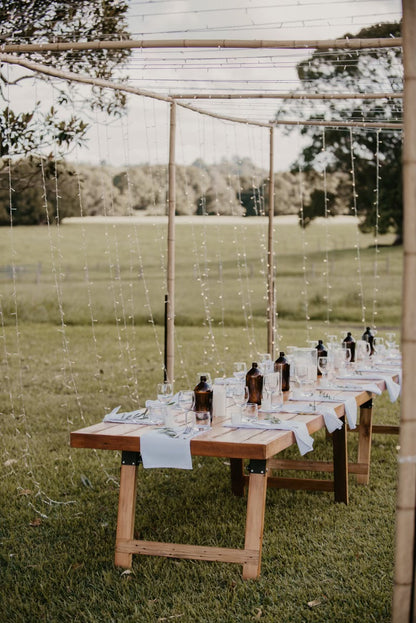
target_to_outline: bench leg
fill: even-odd
[[[261,565],[261,557],[264,523],[265,507],[267,487],[267,476],[266,461],[258,461],[256,467],[249,467],[250,473],[249,478],[245,540],[245,545],[244,549],[258,552],[258,556],[255,561],[246,562],[243,566],[243,579],[253,579],[259,577]]]
[[[348,463],[347,440],[347,431],[345,419],[345,415],[341,419],[343,423],[343,427],[332,432],[333,448],[334,485],[334,498],[335,502],[342,502],[348,505]]]
[[[118,546],[121,542],[132,541],[134,536],[134,528],[136,501],[137,473],[137,464],[122,464],[120,475],[120,485],[118,511],[115,552],[115,565],[124,568],[130,568],[132,565],[132,553],[118,551]]]
[[[367,474],[357,474],[357,482],[366,485],[369,483],[371,451],[372,425],[373,400],[371,399],[360,407],[360,422],[358,448],[358,463],[367,465]]]

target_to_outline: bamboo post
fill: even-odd
[[[268,319],[267,352],[271,354],[272,360],[274,360],[275,334],[275,313],[274,280],[274,261],[273,238],[274,197],[274,130],[271,126],[269,130],[270,136],[270,152],[269,175],[269,192],[268,247],[267,255],[268,277],[267,287],[268,293]]]
[[[240,49],[315,49],[323,50],[334,49],[346,49],[359,50],[369,48],[385,48],[402,47],[402,38],[372,38],[362,39],[348,38],[346,39],[309,40],[281,40],[211,39],[169,39],[153,40],[149,39],[133,40],[97,40],[78,42],[54,42],[30,44],[3,43],[0,47],[1,51],[9,53],[79,50],[110,49],[136,49],[181,48],[207,48]]]
[[[416,487],[416,415],[414,407],[416,400],[416,385],[414,381],[414,374],[416,367],[416,278],[416,115],[416,0],[403,0],[403,48],[404,70],[404,132],[403,155],[404,247],[402,331],[403,376],[402,391],[402,406],[400,430],[399,473],[398,490],[396,504],[396,540],[393,603],[393,623],[411,622],[415,620],[415,509]]]
[[[176,197],[176,174],[175,151],[176,129],[176,105],[174,101],[170,105],[170,127],[169,150],[168,187],[168,240],[167,263],[167,308],[166,331],[166,373],[167,381],[173,384],[174,378],[174,328],[175,306],[175,219]]]

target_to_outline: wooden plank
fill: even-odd
[[[321,461],[281,459],[273,459],[268,462],[270,469],[281,470],[306,471],[329,472],[333,472],[334,467],[333,462]],[[357,463],[348,463],[348,472],[356,474],[366,474],[368,470],[368,466],[365,462],[361,464]]]
[[[244,494],[245,483],[244,478],[243,463],[243,459],[236,459],[231,458],[230,461],[231,487],[232,493],[237,496],[242,497]]]
[[[329,492],[334,491],[334,484],[333,480],[297,478],[292,478],[274,477],[268,476],[268,487],[273,488],[280,488],[296,490],[325,491]]]
[[[253,551],[257,552],[257,558],[246,562],[243,567],[243,579],[250,579],[259,577],[261,564],[261,555],[264,525],[265,506],[267,487],[267,469],[264,474],[251,473],[249,477],[245,538],[245,551]]]
[[[257,564],[259,553],[254,550],[225,548],[219,547],[190,545],[139,540],[120,540],[117,545],[117,550],[120,554],[127,555],[138,554],[173,558],[203,560],[244,564],[249,562]]]
[[[132,564],[132,554],[128,552],[123,552],[119,550],[118,546],[121,541],[132,540],[134,533],[134,528],[136,497],[137,475],[137,467],[129,465],[122,465],[120,475],[120,486],[116,536],[115,559],[115,565],[126,568],[130,568]]]
[[[372,399],[360,407],[360,428],[358,446],[358,463],[364,463],[368,465],[367,473],[362,475],[360,474],[357,475],[357,483],[367,485],[369,482],[370,469],[371,449],[372,423]]]
[[[347,441],[347,429],[344,415],[342,419],[343,423],[343,427],[334,431],[332,435],[333,449],[334,479],[334,498],[335,502],[342,502],[348,505],[348,464]]]

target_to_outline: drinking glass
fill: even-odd
[[[157,396],[158,400],[164,404],[167,404],[172,399],[173,393],[173,385],[170,383],[161,383],[157,385]]]
[[[233,366],[233,373],[234,377],[242,381],[244,381],[246,375],[247,369],[246,363],[244,362],[234,362]]]
[[[254,422],[258,420],[258,405],[255,403],[247,403],[244,408],[243,412],[245,419],[249,421],[250,422]]]
[[[356,343],[356,359],[357,363],[361,363],[368,364],[370,363],[370,359],[371,347],[368,341],[362,340],[358,340]]]
[[[194,402],[194,392],[191,390],[183,390],[179,392],[178,398],[178,402],[179,406],[183,411],[187,412],[191,410],[193,406]]]
[[[243,384],[235,384],[233,387],[233,399],[236,405],[240,406],[240,410],[242,410],[244,406],[247,402],[249,397],[249,392],[248,387]]]
[[[328,376],[329,368],[329,362],[328,357],[324,356],[320,356],[322,357],[318,357],[318,368],[321,373],[323,381],[324,380],[326,380]]]

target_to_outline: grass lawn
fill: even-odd
[[[223,623],[237,621],[358,623],[390,621],[393,572],[397,437],[374,435],[370,486],[361,487],[350,477],[350,506],[334,505],[331,494],[282,491],[268,491],[261,578],[244,582],[238,565],[134,556],[132,573],[127,574],[113,565],[120,457],[118,453],[69,448],[69,431],[100,420],[105,413],[118,404],[127,409],[155,396],[155,387],[162,375],[165,232],[152,225],[138,228],[97,226],[0,230],[0,267],[20,267],[12,280],[6,268],[0,274],[1,327],[0,446],[0,607],[6,621],[128,622],[167,621]],[[215,375],[230,371],[233,360],[250,360],[265,349],[264,230],[253,224],[242,230],[178,226],[177,276],[176,389],[194,385],[198,368],[205,366]],[[322,233],[313,226],[307,232],[308,299],[311,321],[304,319],[304,247],[297,228],[282,229],[276,241],[280,346],[303,343],[308,333],[312,340],[350,330],[360,337],[362,305],[357,293],[355,232],[331,226],[330,264],[332,311],[328,325]],[[195,457],[193,472],[140,469],[136,529],[139,538],[236,547],[244,545],[245,500],[231,496],[227,460]],[[378,259],[381,285],[376,300],[379,334],[391,327],[398,329],[400,318],[401,249],[381,247]],[[366,247],[371,238],[361,238],[361,269],[370,320],[374,296],[374,249]],[[384,395],[375,399],[375,422],[398,423],[399,407]],[[314,456],[330,459],[330,447],[322,432],[316,436]],[[356,435],[349,435],[351,456],[356,452]],[[284,454],[297,457],[296,447]]]

